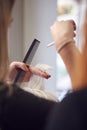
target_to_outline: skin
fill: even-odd
[[[26,64],[22,62],[17,62],[16,61],[12,62],[9,66],[9,68],[8,73],[6,77],[6,81],[11,82],[13,82],[15,77],[17,73],[18,68],[22,69],[25,73],[26,72],[23,76],[23,74],[20,76],[25,78],[21,78],[20,82],[28,82],[33,74],[40,76],[46,79],[50,78],[51,76],[51,75],[45,72],[44,72],[41,70],[37,68],[27,65]],[[9,22],[8,27],[11,26],[12,22],[13,22],[13,18],[12,13],[9,18]]]
[[[7,81],[11,81],[10,82],[14,81],[14,79],[16,75],[19,68],[23,70],[23,71],[27,73],[22,74],[21,77],[25,76],[23,77],[25,78],[21,78],[20,82],[28,82],[33,74],[40,76],[47,79],[51,77],[50,75],[45,72],[44,72],[41,70],[31,66],[24,64],[26,63],[20,62],[15,62],[17,61],[13,62],[10,64],[9,71],[7,77]]]
[[[86,18],[87,20],[87,15],[86,13],[85,20],[85,21],[82,28],[83,35],[85,40],[84,39],[84,44],[82,52],[82,54],[79,50],[75,45],[75,43],[74,39],[76,27],[74,21],[72,20],[60,21],[56,21],[51,27],[51,31],[53,38],[55,42],[55,47],[57,51],[60,55],[62,58],[65,64],[71,79],[72,84],[72,88],[74,91],[80,89],[84,88],[87,84],[87,62],[86,58],[87,54],[87,25]],[[71,39],[71,40],[68,45],[67,43],[59,52],[58,51],[58,46],[64,42],[70,41],[68,40]]]

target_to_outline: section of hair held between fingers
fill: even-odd
[[[32,74],[40,76],[47,79],[51,77],[51,75],[47,73],[45,73],[47,72],[43,70],[39,67],[41,66],[38,66],[38,65],[34,67],[30,66],[29,67],[30,70]]]

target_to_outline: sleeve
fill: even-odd
[[[41,98],[39,98],[30,93],[26,92],[23,90],[19,88],[15,89],[14,93],[6,102],[4,106],[3,115],[3,123],[4,129],[15,130],[43,130],[44,128],[45,123],[47,119],[48,114],[52,108],[56,103],[51,101],[46,100]]]
[[[87,130],[87,117],[86,119],[87,115],[87,89],[85,93],[85,90],[83,93],[82,91],[80,92],[73,93],[65,97],[63,101],[56,105],[51,112],[47,121],[46,129],[44,130]]]

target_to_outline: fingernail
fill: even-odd
[[[29,68],[29,65],[26,64],[26,67]]]
[[[28,72],[29,70],[29,65],[26,65],[26,68]]]

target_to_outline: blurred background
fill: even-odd
[[[85,5],[86,4],[83,4],[74,0],[28,0],[16,0],[15,7],[13,11],[14,22],[12,24],[9,30],[9,46],[10,58],[10,62],[14,61],[22,61],[30,45],[34,39],[34,38],[38,39],[41,43],[35,55],[31,64],[31,65],[35,65],[39,63],[44,64],[42,63],[49,65],[53,67],[53,70],[50,70],[49,73],[53,76],[49,79],[44,81],[45,83],[45,88],[51,92],[57,95],[60,100],[62,99],[69,89],[70,91],[71,89],[71,84],[70,79],[67,72],[64,64],[60,56],[57,54],[56,53],[54,46],[47,48],[47,44],[53,41],[50,31],[50,27],[54,22],[56,20],[62,20],[71,19],[75,20],[78,28],[80,24],[80,17],[82,16],[81,13]],[[77,28],[77,33],[79,36],[79,31]],[[80,47],[79,41],[78,43],[77,46]]]

